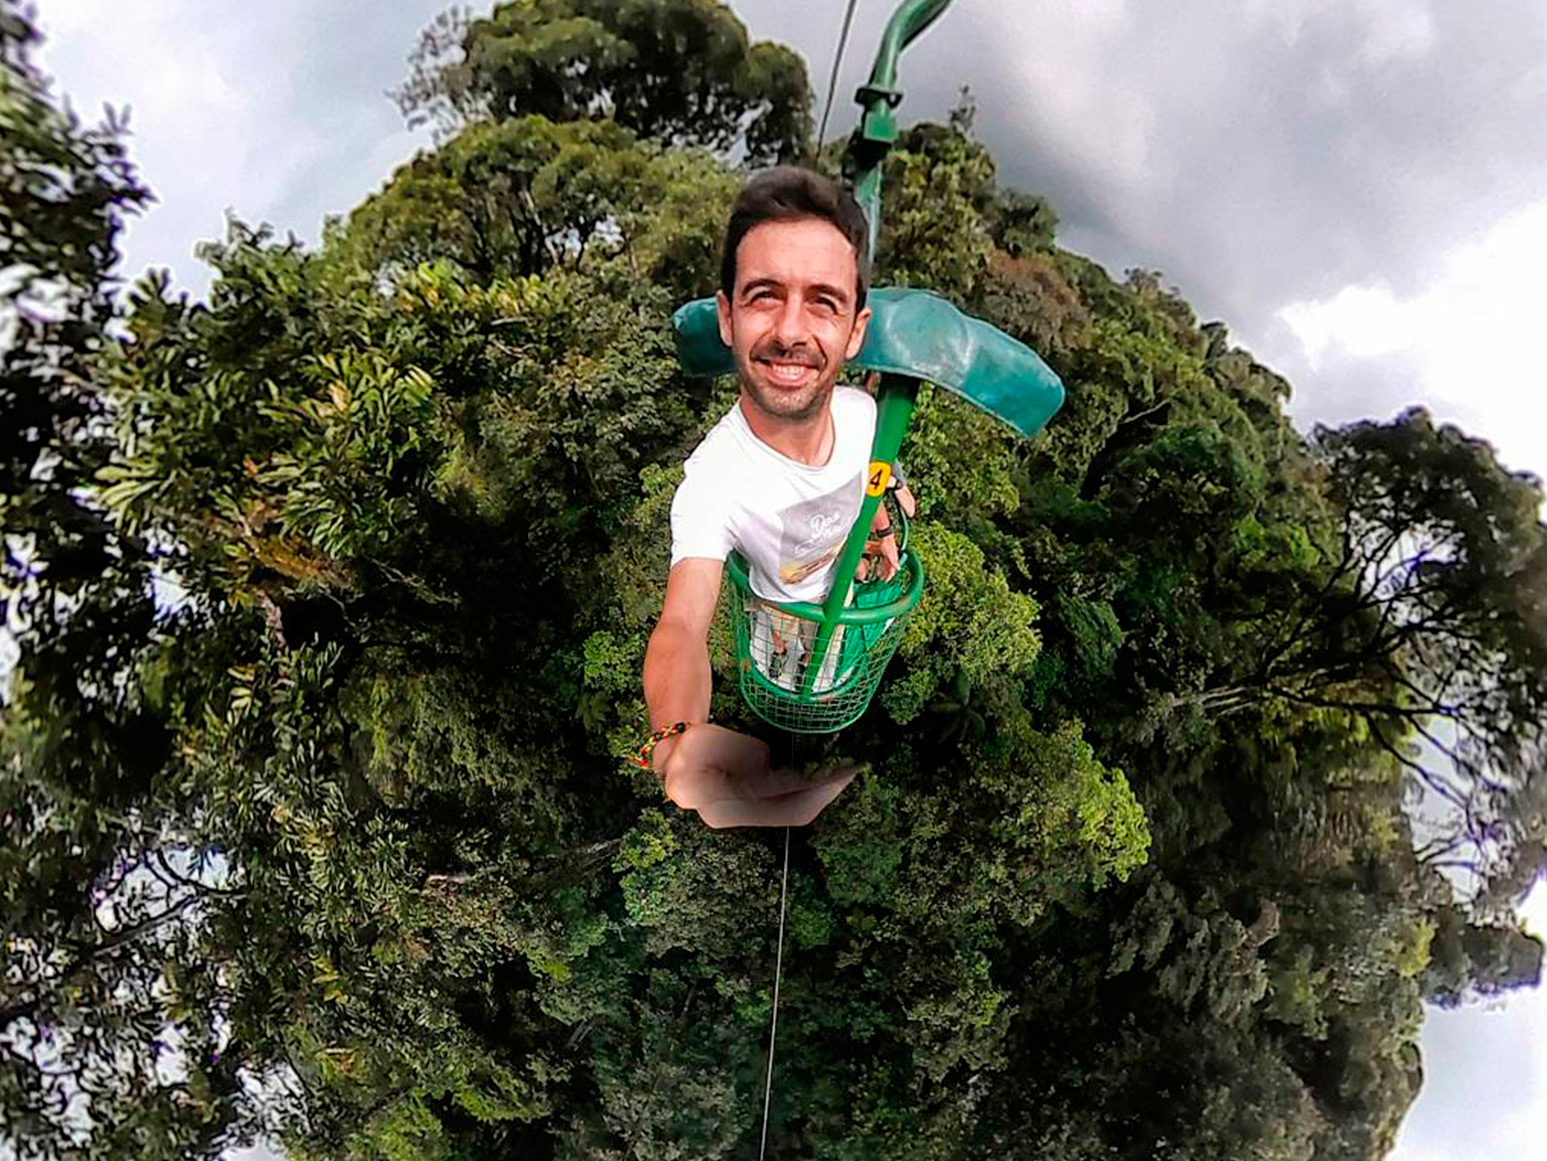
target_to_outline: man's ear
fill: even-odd
[[[722,341],[726,347],[733,347],[732,338],[731,308],[730,302],[722,289],[716,293],[716,305],[719,333]]]
[[[866,305],[856,316],[854,327],[849,338],[845,356],[846,360],[855,357],[863,344],[868,324],[872,316],[872,309]]]

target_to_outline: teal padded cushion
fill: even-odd
[[[944,386],[1028,436],[1036,434],[1062,405],[1065,392],[1061,380],[1034,350],[984,321],[967,315],[936,293],[912,288],[880,288],[871,290],[868,301],[873,313],[862,348],[850,364],[859,368],[909,376]],[[702,298],[685,304],[672,317],[681,365],[689,376],[711,376],[735,373],[731,351],[720,339],[714,298]]]

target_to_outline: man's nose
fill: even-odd
[[[798,296],[790,295],[784,301],[777,317],[775,331],[777,337],[785,346],[793,346],[805,342],[809,337],[803,305]]]

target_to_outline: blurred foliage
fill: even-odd
[[[267,1131],[296,1159],[746,1157],[757,1132],[776,951],[782,835],[706,829],[619,757],[645,730],[639,666],[667,573],[667,512],[682,460],[733,398],[734,385],[683,378],[666,321],[677,302],[713,288],[719,225],[746,162],[805,148],[805,71],[788,52],[754,44],[712,0],[533,0],[431,28],[409,96],[448,102],[461,120],[310,250],[239,223],[202,253],[216,273],[208,304],[190,302],[153,271],[134,287],[110,332],[115,231],[145,200],[112,126],[90,131],[59,111],[28,59],[33,34],[13,3],[5,6],[0,179],[14,271],[4,304],[5,596],[21,651],[0,727],[1,1102],[9,1145],[23,1158],[209,1157]],[[1055,244],[1056,217],[1043,198],[1001,188],[965,105],[948,124],[910,127],[889,160],[879,279],[937,288],[1042,351],[1068,383],[1068,404],[1036,440],[1014,437],[949,394],[925,390],[906,452],[931,584],[874,708],[836,741],[773,746],[798,761],[854,755],[869,767],[792,847],[770,1147],[781,1156],[821,1158],[1290,1159],[1382,1156],[1417,1090],[1423,1000],[1452,1005],[1537,981],[1543,950],[1512,909],[1542,867],[1547,543],[1538,481],[1505,471],[1487,445],[1416,412],[1301,436],[1283,414],[1289,388],[1147,270],[1118,280]],[[724,621],[712,633],[716,719],[757,732],[736,698]]]

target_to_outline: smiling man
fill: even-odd
[[[672,507],[672,564],[660,620],[650,640],[644,667],[645,693],[655,734],[643,748],[674,803],[698,812],[709,826],[805,825],[833,800],[854,776],[848,769],[813,783],[793,773],[772,771],[765,743],[707,722],[711,688],[707,640],[727,554],[734,548],[746,558],[752,590],[769,602],[825,598],[837,558],[861,507],[876,417],[875,402],[862,390],[834,387],[843,364],[860,350],[867,322],[866,217],[850,193],[819,173],[781,166],[757,175],[743,188],[732,207],[724,247],[717,305],[721,337],[733,353],[740,384],[739,399],[691,455]],[[774,647],[790,655],[792,672],[803,652],[799,628],[772,612],[760,622]],[[896,569],[897,557],[883,504],[872,528],[881,546],[883,577]]]

